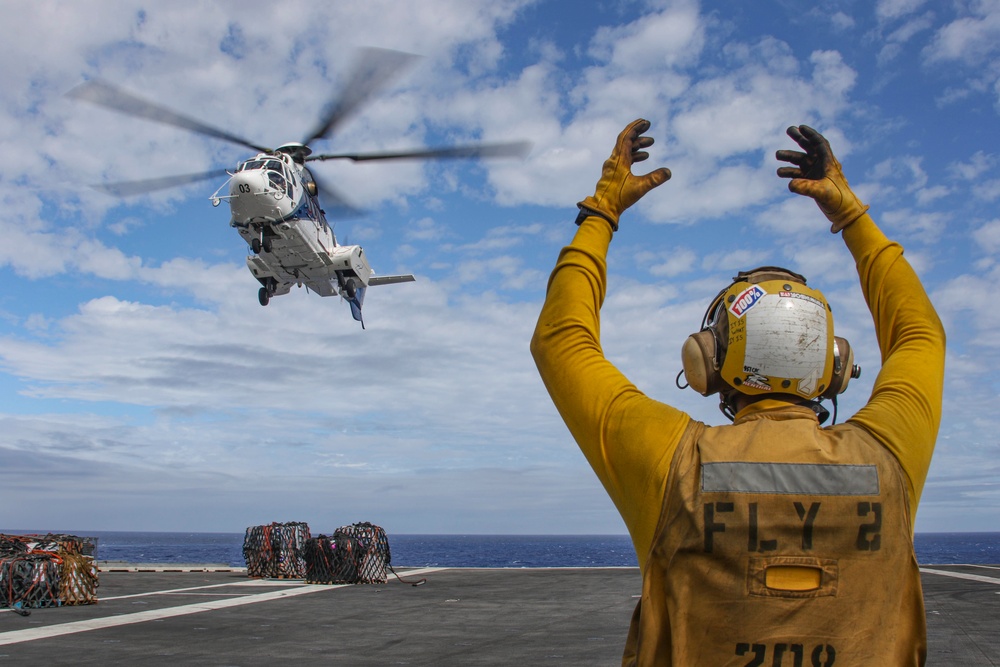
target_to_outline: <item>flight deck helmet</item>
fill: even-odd
[[[853,353],[846,339],[834,336],[832,312],[822,293],[808,287],[803,276],[783,268],[767,266],[740,273],[714,298],[705,314],[700,331],[688,337],[682,348],[683,373],[689,386],[703,395],[721,394],[724,406],[730,407],[736,393],[747,395],[780,394],[790,400],[818,400],[835,397],[845,390],[851,377],[857,377],[859,372],[853,363]]]

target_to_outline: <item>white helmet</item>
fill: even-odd
[[[705,314],[701,331],[688,337],[682,349],[683,371],[689,386],[703,395],[722,394],[724,404],[728,404],[736,392],[747,395],[782,394],[802,400],[833,398],[845,390],[851,377],[857,377],[861,371],[853,363],[853,353],[847,340],[833,336],[833,319],[829,305],[821,293],[808,287],[803,276],[779,267],[763,267],[747,272],[741,272],[714,299]]]

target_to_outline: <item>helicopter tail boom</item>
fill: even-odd
[[[371,276],[368,281],[368,285],[371,286],[409,282],[415,281],[415,277],[411,274],[407,274],[403,275],[381,276]]]

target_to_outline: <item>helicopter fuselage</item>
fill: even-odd
[[[247,267],[261,284],[259,299],[263,306],[271,297],[288,293],[293,285],[304,286],[322,296],[334,296],[341,293],[352,302],[368,285],[373,273],[361,246],[340,246],[319,203],[315,182],[306,167],[297,163],[286,152],[260,154],[241,163],[228,182],[231,223],[252,251],[247,258]],[[213,201],[222,199],[217,195]]]

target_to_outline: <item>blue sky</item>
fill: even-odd
[[[6,529],[240,531],[270,521],[306,521],[317,531],[367,519],[397,533],[624,533],[624,526],[549,402],[526,347],[558,252],[572,238],[575,203],[590,193],[619,130],[636,117],[649,118],[657,142],[640,170],[665,164],[674,176],[627,214],[610,250],[610,289],[602,323],[605,351],[641,389],[710,423],[722,423],[714,401],[675,388],[680,348],[714,294],[740,269],[775,263],[799,271],[833,303],[837,332],[851,341],[864,371],[840,401],[841,420],[864,404],[880,361],[850,256],[811,202],[791,195],[775,173],[774,150],[794,147],[783,132],[791,124],[807,123],[827,134],[853,186],[887,234],[901,242],[938,308],[949,335],[944,419],[917,523],[918,531],[997,530],[1000,513],[1000,419],[996,411],[1000,313],[989,296],[1000,275],[1000,146],[1000,3],[908,0],[792,2],[617,2],[432,0],[353,3],[119,2],[0,2],[0,148],[0,279],[0,526]],[[244,244],[209,198],[225,179],[123,200],[97,192],[90,184],[233,167],[249,153],[237,147],[67,99],[70,88],[94,76],[259,143],[274,145],[301,139],[339,89],[360,46],[391,48],[423,57],[317,151],[373,151],[475,141],[530,140],[533,150],[521,161],[317,165],[316,170],[369,214],[336,223],[339,240],[362,244],[376,273],[416,273],[415,283],[372,288],[365,303],[367,331],[351,319],[347,304],[297,290],[260,308]]]

